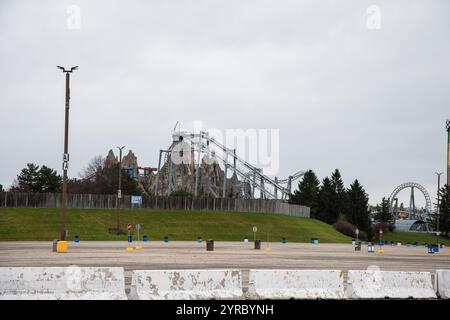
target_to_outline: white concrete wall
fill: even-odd
[[[132,299],[146,300],[175,299],[213,299],[238,298],[242,296],[241,279],[241,272],[238,270],[219,270],[212,269],[208,270],[141,270],[133,271],[132,276],[132,283],[130,297]]]
[[[100,300],[109,300],[126,299],[124,280],[124,272],[123,268],[117,267],[83,267],[71,266],[69,267],[4,267],[0,268],[0,300],[7,300],[11,299],[18,300],[91,300],[95,299]]]
[[[445,299],[450,299],[450,270],[436,270],[435,277],[435,289],[440,298]]]
[[[338,299],[344,297],[344,285],[343,272],[339,270],[250,270],[249,279],[249,287],[248,294],[250,298],[271,299],[287,299],[291,298],[304,299]]]
[[[415,272],[393,271],[367,270],[350,270],[348,273],[348,281],[346,293],[347,297],[352,298],[373,299],[394,298],[436,298],[432,283],[431,274],[428,272]]]

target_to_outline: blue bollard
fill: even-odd
[[[146,242],[149,240],[148,236],[146,235],[143,236],[143,241]]]
[[[78,235],[77,234],[74,238],[74,242],[77,243],[79,243],[80,239]]]
[[[284,236],[281,240],[282,245],[283,244],[286,244],[287,242],[286,238]]]
[[[128,238],[128,243],[132,243],[132,235],[129,235]]]
[[[165,235],[163,239],[164,243],[168,243],[169,241],[169,236],[167,235]]]

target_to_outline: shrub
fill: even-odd
[[[333,224],[334,229],[350,237],[355,238],[356,238],[356,234],[355,231],[357,227],[349,222],[342,218],[340,218],[337,222]],[[365,241],[367,241],[368,237],[367,233],[361,230],[359,232],[358,239]]]

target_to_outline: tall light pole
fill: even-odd
[[[117,226],[117,233],[120,234],[120,217],[121,201],[122,197],[121,188],[121,182],[122,162],[122,150],[126,147],[124,146],[117,147],[119,150],[119,173],[118,192],[118,203]]]
[[[448,200],[447,198],[448,203],[450,203],[450,194],[449,190],[450,186],[450,119],[447,119],[446,122],[447,137],[448,141],[447,150],[447,189]]]
[[[440,206],[439,208],[440,202],[440,176],[444,173],[442,172],[439,173],[437,172],[434,173],[438,176],[438,182],[437,199],[437,213],[436,228],[437,244],[439,244],[439,228],[440,210]]]
[[[61,240],[65,240],[66,234],[66,224],[65,219],[67,207],[67,173],[69,160],[68,145],[69,114],[70,92],[70,73],[78,69],[78,66],[70,67],[72,68],[66,70],[65,67],[57,66],[57,68],[62,70],[66,76],[65,108],[65,119],[64,142],[63,169],[63,183],[61,213],[60,239]]]

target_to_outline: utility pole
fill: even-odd
[[[60,238],[60,240],[64,241],[66,237],[66,224],[67,198],[67,179],[68,181],[67,173],[69,160],[68,145],[69,116],[70,92],[70,73],[78,69],[78,66],[74,66],[67,70],[63,67],[57,65],[57,68],[62,70],[65,74],[66,85],[65,92],[65,119],[64,142],[63,167],[63,183],[61,213]]]
[[[118,190],[117,209],[118,207],[117,222],[117,234],[120,234],[120,213],[122,201],[121,202],[122,197],[121,186],[121,182],[122,162],[122,151],[125,147],[126,146],[121,146],[120,148],[119,146],[117,147],[119,150],[119,175]]]
[[[447,197],[448,195],[447,203],[450,203],[450,119],[447,119],[446,121],[447,139],[448,144],[447,145],[447,184],[446,182],[447,188]]]
[[[437,213],[436,228],[436,232],[437,244],[439,244],[439,228],[440,210],[440,206],[439,208],[440,202],[440,176],[444,173],[440,172],[441,173],[436,172],[434,173],[438,176],[438,180],[437,199]]]

